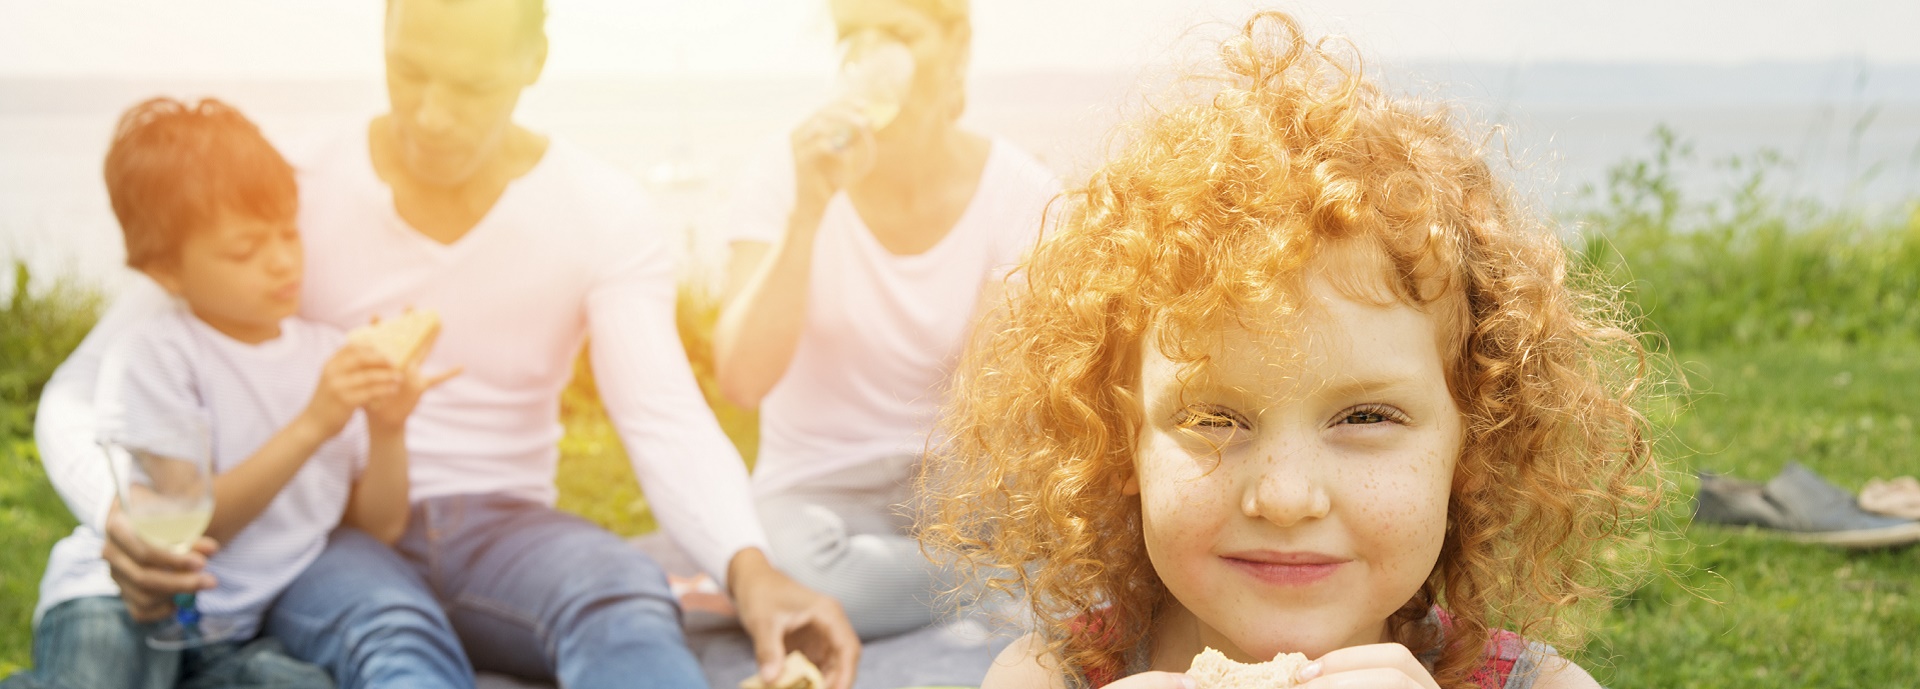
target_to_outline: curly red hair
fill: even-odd
[[[1608,572],[1589,563],[1599,550],[1632,547],[1631,532],[1654,508],[1661,490],[1641,405],[1650,358],[1611,295],[1570,285],[1565,248],[1549,227],[1526,212],[1446,108],[1389,96],[1362,76],[1358,60],[1308,38],[1287,14],[1261,13],[1220,46],[1220,73],[1202,76],[1203,98],[1157,110],[1139,126],[1129,144],[1068,195],[1060,223],[1010,284],[1002,320],[978,334],[954,383],[953,398],[922,480],[927,503],[919,532],[933,555],[956,558],[990,586],[1026,594],[1039,638],[1069,672],[1121,667],[1169,595],[1147,559],[1138,500],[1115,500],[1131,473],[1144,418],[1138,392],[1142,338],[1150,331],[1169,358],[1202,367],[1211,333],[1296,293],[1303,267],[1338,243],[1376,249],[1396,297],[1443,320],[1449,389],[1463,415],[1465,436],[1452,487],[1443,552],[1422,589],[1395,616],[1397,635],[1417,651],[1437,642],[1408,625],[1440,603],[1454,618],[1435,672],[1442,687],[1461,687],[1481,661],[1489,625],[1509,626],[1562,643],[1573,640],[1560,614],[1570,602],[1605,598]]]

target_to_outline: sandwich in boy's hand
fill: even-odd
[[[440,321],[435,311],[410,309],[398,317],[381,320],[353,329],[348,335],[348,341],[372,346],[397,367],[403,367],[414,360],[433,340],[440,328]]]
[[[1186,675],[1193,680],[1196,689],[1287,689],[1295,686],[1297,672],[1310,661],[1301,653],[1287,653],[1278,655],[1271,661],[1254,664],[1243,664],[1230,659],[1220,652],[1209,647],[1195,657]]]

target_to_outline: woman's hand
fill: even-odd
[[[173,596],[214,588],[218,582],[204,570],[207,561],[219,548],[212,538],[201,537],[188,552],[179,554],[149,544],[136,533],[130,521],[115,504],[108,513],[105,524],[106,538],[101,557],[109,564],[112,577],[121,590],[121,599],[136,622],[149,622],[163,619],[174,610]]]
[[[1329,652],[1301,670],[1297,678],[1302,682],[1295,689],[1438,689],[1438,685],[1424,666],[1405,645],[1394,643],[1384,643],[1350,647]]]
[[[813,114],[790,134],[796,181],[795,210],[816,213],[824,209],[825,204],[834,194],[866,176],[875,163],[875,145],[871,128],[864,118],[844,105],[831,105]]]

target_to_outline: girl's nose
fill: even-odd
[[[1243,513],[1249,517],[1264,519],[1280,526],[1292,526],[1308,520],[1326,517],[1330,511],[1330,495],[1313,477],[1313,472],[1308,462],[1280,457],[1270,457],[1248,483],[1242,498]]]

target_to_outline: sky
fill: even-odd
[[[1884,64],[1919,64],[1920,3],[1909,0],[1612,0],[1299,0],[1284,3],[1242,0],[974,0],[975,68],[980,74],[1125,69],[1172,59],[1201,41],[1185,29],[1210,22],[1236,22],[1254,8],[1285,9],[1302,17],[1311,33],[1340,33],[1354,40],[1365,54],[1389,60],[1471,62],[1673,62],[1723,64],[1851,59]],[[381,0],[0,0],[0,77],[369,78],[380,75]],[[549,0],[552,48],[547,77],[781,76],[830,72],[830,26],[824,0]]]

